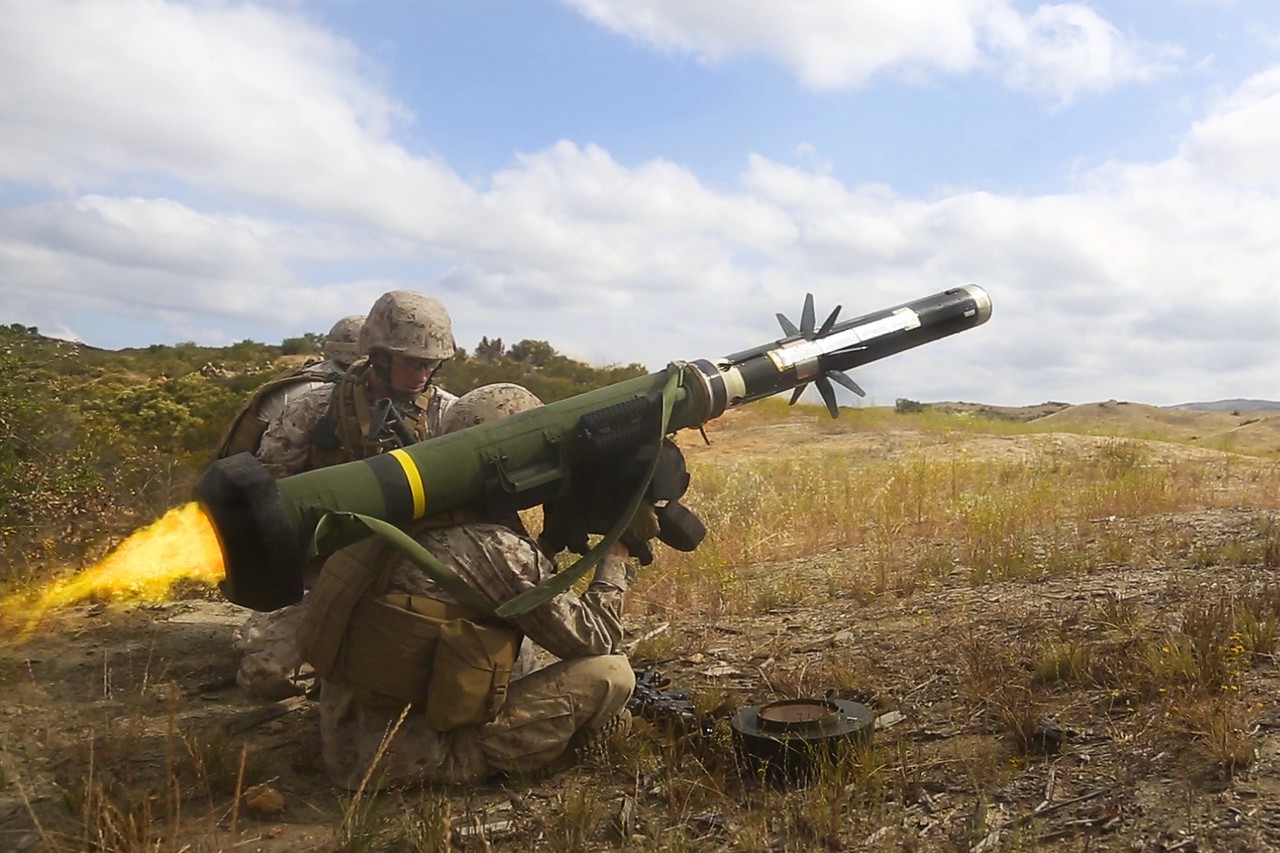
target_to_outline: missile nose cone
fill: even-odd
[[[981,287],[975,284],[968,284],[958,288],[967,292],[975,301],[977,308],[977,314],[975,325],[979,325],[986,322],[990,317],[992,310],[992,304],[991,299],[987,292]]]

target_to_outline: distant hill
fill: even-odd
[[[924,404],[930,410],[987,419],[1027,423],[1046,430],[1181,442],[1223,450],[1268,455],[1280,452],[1280,403],[1261,400],[1237,399],[1206,403],[1194,403],[1163,407],[1113,400],[1074,405],[1051,401],[1032,406],[1008,407],[962,402],[947,402]]]
[[[1184,409],[1198,411],[1228,412],[1251,411],[1269,411],[1280,410],[1280,402],[1267,400],[1249,399],[1241,399],[1237,398],[1208,402],[1191,402],[1165,407],[1172,409]]]
[[[1036,420],[1071,407],[1069,403],[1053,401],[1047,401],[1038,405],[1018,406],[1001,406],[978,403],[953,401],[944,401],[926,404],[929,409],[950,414],[966,414],[989,419],[1019,422],[1027,422]]]
[[[1280,401],[1235,398],[1209,402],[1192,402],[1160,407],[1140,403],[1114,400],[1076,405],[1062,402],[1048,401],[1037,405],[1021,406],[1000,406],[976,403],[947,401],[926,404],[932,410],[956,414],[966,413],[991,419],[1027,422],[1036,420],[1068,410],[1073,410],[1073,414],[1090,409],[1106,409],[1113,407],[1134,406],[1144,410],[1182,411],[1238,414],[1245,413],[1280,412]]]

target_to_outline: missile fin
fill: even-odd
[[[815,317],[814,298],[812,293],[807,293],[805,300],[801,318],[800,329],[805,338],[811,340],[814,338],[815,325]]]
[[[807,386],[807,382],[795,388],[789,402],[789,405],[794,405],[797,403]]]
[[[789,337],[795,337],[800,335],[800,331],[789,319],[779,312],[776,317],[785,335]]]
[[[819,329],[817,333],[817,337],[823,337],[828,334],[835,323],[841,310],[842,306],[837,305]]]
[[[858,384],[844,373],[836,370],[831,370],[826,372],[826,377],[835,381],[853,393],[860,397],[865,397],[866,393]]]
[[[825,376],[821,376],[813,382],[819,390],[826,406],[833,419],[838,418],[838,408],[834,390],[829,380]]]

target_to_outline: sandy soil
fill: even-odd
[[[742,705],[823,692],[864,704],[882,719],[874,740],[885,757],[889,794],[828,845],[847,849],[1280,850],[1280,669],[1265,659],[1239,674],[1238,729],[1249,755],[1225,769],[1203,737],[1170,738],[1179,710],[1169,702],[1136,700],[1091,684],[1048,685],[1014,709],[999,676],[1033,664],[1026,651],[1049,636],[1122,643],[1117,612],[1145,625],[1175,620],[1196,597],[1274,589],[1273,569],[1258,566],[1198,567],[1172,554],[1140,565],[1101,563],[1093,572],[972,585],[960,570],[927,586],[876,598],[838,589],[818,605],[780,607],[751,615],[635,619],[628,632],[632,640],[657,630],[667,653],[635,663],[697,693],[717,724]],[[193,599],[162,604],[82,606],[54,614],[31,636],[0,645],[0,850],[85,849],[104,820],[123,824],[149,816],[166,835],[160,849],[334,850],[346,799],[324,781],[318,762],[315,705],[306,698],[256,703],[235,686],[230,634],[247,613],[221,600]],[[588,780],[601,810],[639,812],[628,843],[622,845],[603,829],[584,847],[662,848],[661,799],[654,782],[599,769],[576,769],[538,786],[491,787],[458,800],[455,844],[466,849],[553,849],[543,815],[564,808],[566,792]],[[1154,526],[1182,528],[1193,542],[1257,543],[1271,511],[1224,509],[1150,519],[1100,519],[1143,538]],[[681,816],[698,849],[732,849],[744,816],[729,809]],[[746,576],[787,572],[820,584],[858,555],[838,550],[785,564],[736,567]],[[919,444],[907,435],[827,434],[809,440],[889,449]],[[712,435],[716,448],[769,446],[778,436],[752,430]],[[232,798],[243,743],[250,749],[249,780],[267,784],[237,806]],[[1004,438],[976,437],[972,449],[999,454],[1025,452],[1028,445]],[[1011,713],[1034,723],[1023,743],[1010,742]],[[1029,436],[1025,442],[1086,440],[1078,437]],[[783,839],[778,844],[800,850],[808,843]],[[786,431],[796,427],[779,423],[759,430]],[[643,724],[632,737],[656,736]]]

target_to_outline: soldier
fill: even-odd
[[[322,756],[332,782],[343,787],[437,783],[473,784],[499,774],[531,777],[567,763],[614,731],[629,729],[630,716],[624,707],[634,686],[634,674],[621,649],[623,597],[635,575],[626,546],[615,543],[596,567],[593,581],[581,596],[569,590],[519,616],[500,620],[491,610],[549,577],[556,568],[512,513],[500,518],[479,508],[456,509],[445,521],[425,519],[408,532],[438,562],[448,584],[438,580],[376,534],[335,553],[324,564],[298,638],[304,656],[321,675],[320,718]],[[542,403],[522,387],[500,382],[465,394],[445,415],[445,432],[534,408]],[[644,503],[629,527],[629,541],[649,541],[659,530],[652,508]],[[560,660],[530,672],[526,654],[532,641]]]
[[[351,315],[338,320],[327,335],[322,348],[324,358],[287,371],[262,385],[232,419],[219,443],[216,458],[223,458],[241,452],[257,453],[263,434],[272,421],[279,415],[289,401],[309,391],[328,387],[337,382],[350,365],[359,357],[358,338],[364,315]]]
[[[341,373],[346,371],[360,356],[359,338],[365,319],[363,314],[345,316],[336,322],[327,335],[321,351],[326,360],[310,367],[314,369]]]
[[[400,290],[384,293],[373,305],[359,332],[359,350],[366,357],[352,365],[335,388],[315,389],[292,400],[265,431],[257,455],[270,472],[279,477],[364,458],[438,434],[440,419],[456,397],[430,383],[438,370],[456,352],[450,318],[439,300],[414,291]]]
[[[327,335],[322,346],[323,360],[304,365],[297,374],[311,381],[288,386],[264,398],[258,406],[256,414],[265,429],[283,410],[288,401],[306,392],[339,380],[342,374],[360,357],[359,336],[365,315],[348,315],[335,323]]]
[[[439,434],[440,419],[456,397],[430,383],[440,366],[456,353],[449,315],[437,299],[413,291],[397,290],[383,294],[373,304],[359,331],[358,349],[365,357],[353,363],[336,384],[326,385],[292,398],[264,433],[256,456],[277,478],[367,457]],[[254,613],[235,631],[234,646],[242,655],[236,678],[241,688],[260,698],[276,700],[304,692],[313,676],[303,664],[296,649],[296,631],[307,606],[304,602],[267,613]]]

